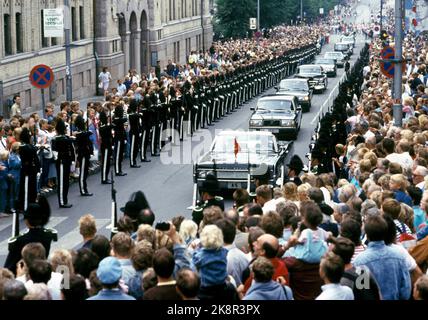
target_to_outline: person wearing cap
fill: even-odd
[[[194,221],[198,226],[203,219],[203,213],[204,209],[214,206],[220,207],[223,212],[225,207],[224,204],[224,200],[222,197],[216,196],[220,190],[218,180],[214,174],[210,173],[207,176],[200,190],[202,198],[202,203],[194,208],[192,215]]]
[[[98,294],[86,300],[96,301],[105,300],[111,301],[116,300],[135,300],[135,298],[124,293],[120,290],[119,286],[119,282],[122,276],[122,268],[120,263],[118,259],[113,257],[108,257],[103,260],[100,263],[97,270],[97,277],[101,283],[103,288]]]
[[[303,183],[299,177],[300,174],[304,168],[304,166],[303,162],[299,156],[295,155],[291,158],[291,159],[289,164],[287,165],[289,169],[287,179],[286,177],[284,182],[283,180],[283,184],[285,184],[288,182],[292,182],[299,186]]]
[[[41,243],[46,250],[46,254],[48,257],[52,241],[57,241],[57,234],[55,230],[47,229],[44,227],[49,221],[51,212],[49,204],[46,198],[40,195],[38,203],[30,203],[27,210],[24,214],[24,219],[28,232],[10,240],[9,247],[9,252],[4,267],[15,273],[16,271],[17,263],[21,260],[21,250],[29,243]]]

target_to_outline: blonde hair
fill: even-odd
[[[400,186],[400,190],[404,191],[408,187],[409,183],[403,174],[394,174],[396,175],[392,175],[389,181],[399,185]]]
[[[95,217],[90,214],[86,214],[88,215],[82,216],[79,220],[79,224],[80,234],[84,237],[90,237],[94,236],[97,232]]]
[[[16,153],[17,152],[18,152],[21,145],[20,142],[16,142],[12,144],[12,151]]]
[[[56,270],[59,268],[57,267],[66,267],[68,270],[69,274],[74,274],[74,268],[72,258],[70,251],[63,249],[58,249],[53,252],[50,258],[50,262],[52,267],[53,272],[60,272]]]
[[[4,150],[0,152],[0,159],[1,161],[5,161],[7,160],[9,156],[9,152],[5,150]]]
[[[292,182],[287,182],[283,187],[283,193],[286,200],[294,201],[298,201],[298,193],[297,195],[298,190],[297,185]]]
[[[198,227],[196,223],[194,221],[190,220],[184,220],[181,224],[179,234],[181,238],[183,241],[187,241],[189,239],[195,239],[197,235]]]
[[[378,158],[374,152],[371,151],[364,154],[364,156],[363,160],[369,160],[371,164],[372,168],[377,166],[377,162]]]
[[[152,244],[153,248],[154,247],[156,238],[156,231],[152,226],[144,224],[143,224],[139,226],[137,232],[137,243],[138,243],[145,240]]]
[[[200,234],[200,238],[202,246],[206,249],[219,249],[224,246],[223,234],[221,229],[220,229],[215,225],[209,225],[205,227],[204,228]]]

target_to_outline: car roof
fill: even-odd
[[[311,64],[307,64],[305,65],[300,65],[299,68],[304,67],[321,67],[318,65]]]
[[[253,131],[233,130],[224,130],[217,135],[220,136],[241,136],[245,135],[250,136],[272,136],[274,135],[270,132],[264,131]]]
[[[264,96],[259,99],[259,101],[262,100],[281,100],[279,101],[287,100],[289,101],[294,100],[295,97],[293,96],[285,96],[274,94],[275,95],[270,95]]]
[[[340,43],[336,43],[335,45],[350,45],[348,43],[338,42]]]
[[[336,52],[338,51],[334,52],[326,52],[325,55],[343,55],[343,53],[341,52]]]
[[[283,82],[305,82],[305,83],[309,81],[308,79],[290,78],[292,79],[285,79],[281,80],[281,84]]]

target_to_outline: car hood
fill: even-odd
[[[322,74],[308,73],[301,73],[294,76],[297,78],[305,78],[303,79],[312,78],[322,78],[323,76]]]
[[[277,94],[279,95],[292,96],[301,97],[305,97],[309,95],[309,93],[305,91],[295,91],[291,90],[283,91],[279,90]]]
[[[295,118],[296,114],[294,113],[256,113],[252,115],[251,120],[285,120],[289,119],[291,120]]]
[[[232,169],[235,168],[242,168],[244,164],[247,167],[249,162],[251,165],[270,164],[274,164],[278,155],[278,154],[274,152],[250,153],[250,154],[242,152],[238,153],[236,157],[232,149],[231,152],[210,152],[203,156],[198,163],[198,169],[212,169],[214,166],[214,162],[217,169],[228,168]]]
[[[335,65],[331,64],[318,64],[324,68],[335,68]]]

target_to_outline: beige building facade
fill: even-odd
[[[70,17],[72,45],[71,52],[72,61],[73,99],[78,100],[96,95],[98,74],[104,66],[109,68],[114,82],[125,75],[129,69],[135,69],[140,72],[148,72],[160,60],[162,68],[166,66],[168,58],[180,63],[186,62],[186,56],[193,50],[207,50],[211,44],[213,32],[211,18],[213,0],[70,0]],[[58,104],[66,98],[66,72],[64,38],[44,38],[43,17],[43,10],[49,8],[61,8],[64,0],[1,0],[0,13],[0,97],[0,114],[7,117],[13,96],[20,95],[22,99],[23,114],[27,114],[41,110],[41,91],[31,86],[29,79],[29,74],[34,65],[45,64],[53,68],[55,77],[53,85],[45,91],[45,100]]]

